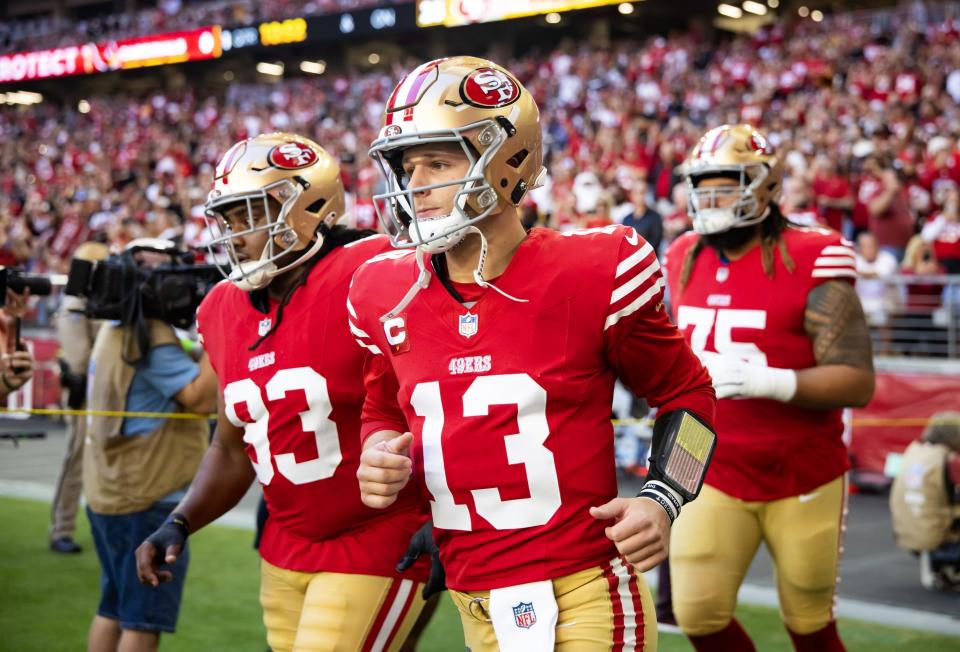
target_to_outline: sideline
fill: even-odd
[[[841,597],[838,601],[837,612],[838,617],[864,622],[960,637],[960,618],[913,609]],[[5,497],[50,502],[53,497],[53,487],[39,483],[20,481],[0,480],[0,497]],[[737,600],[745,604],[776,609],[778,605],[775,588],[743,583]],[[214,523],[218,525],[253,531],[255,522],[255,512],[249,509],[234,508]],[[651,571],[644,574],[647,582],[653,588],[657,587],[657,572]]]

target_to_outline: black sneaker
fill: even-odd
[[[63,554],[73,554],[82,552],[82,547],[75,542],[71,537],[62,537],[50,542],[49,546],[51,551]]]

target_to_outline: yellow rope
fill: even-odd
[[[206,420],[216,418],[216,414],[178,413],[121,411],[70,409],[15,408],[0,408],[0,413],[17,413],[22,414],[45,415],[84,416],[129,417],[171,419]]]

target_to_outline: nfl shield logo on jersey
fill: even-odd
[[[532,603],[527,603],[521,602],[517,605],[512,607],[516,626],[520,628],[528,629],[536,623],[536,614]]]
[[[272,320],[268,317],[258,322],[258,336],[264,336],[269,332],[272,325]]]
[[[469,338],[475,335],[478,331],[478,316],[469,312],[459,317],[459,333],[463,336]]]

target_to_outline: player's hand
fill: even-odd
[[[796,374],[791,370],[774,368],[748,361],[737,356],[704,352],[700,356],[712,379],[714,388],[718,399],[737,397],[766,398],[787,402],[792,399],[796,392]]]
[[[424,554],[429,554],[431,558],[431,569],[429,577],[422,591],[422,599],[427,600],[433,595],[442,591],[446,590],[445,579],[445,571],[440,560],[439,551],[432,534],[433,526],[432,521],[428,521],[412,536],[407,550],[396,566],[397,572],[403,572],[410,568]]]
[[[172,571],[160,569],[162,564],[174,564],[181,553],[187,537],[187,528],[175,522],[174,515],[173,515],[143,542],[135,552],[138,578],[142,584],[149,584],[155,587],[159,584],[173,579]]]
[[[670,520],[663,508],[651,498],[636,497],[638,498],[615,498],[602,506],[590,508],[590,515],[597,520],[614,520],[614,524],[606,528],[605,534],[616,546],[619,553],[640,571],[644,572],[653,568],[666,559],[669,550],[670,528]]]
[[[362,502],[369,507],[380,509],[388,507],[395,502],[399,493],[406,485],[412,474],[412,463],[409,452],[413,439],[412,434],[408,432],[390,439],[384,440],[370,446],[361,453],[357,477],[359,481]]]

